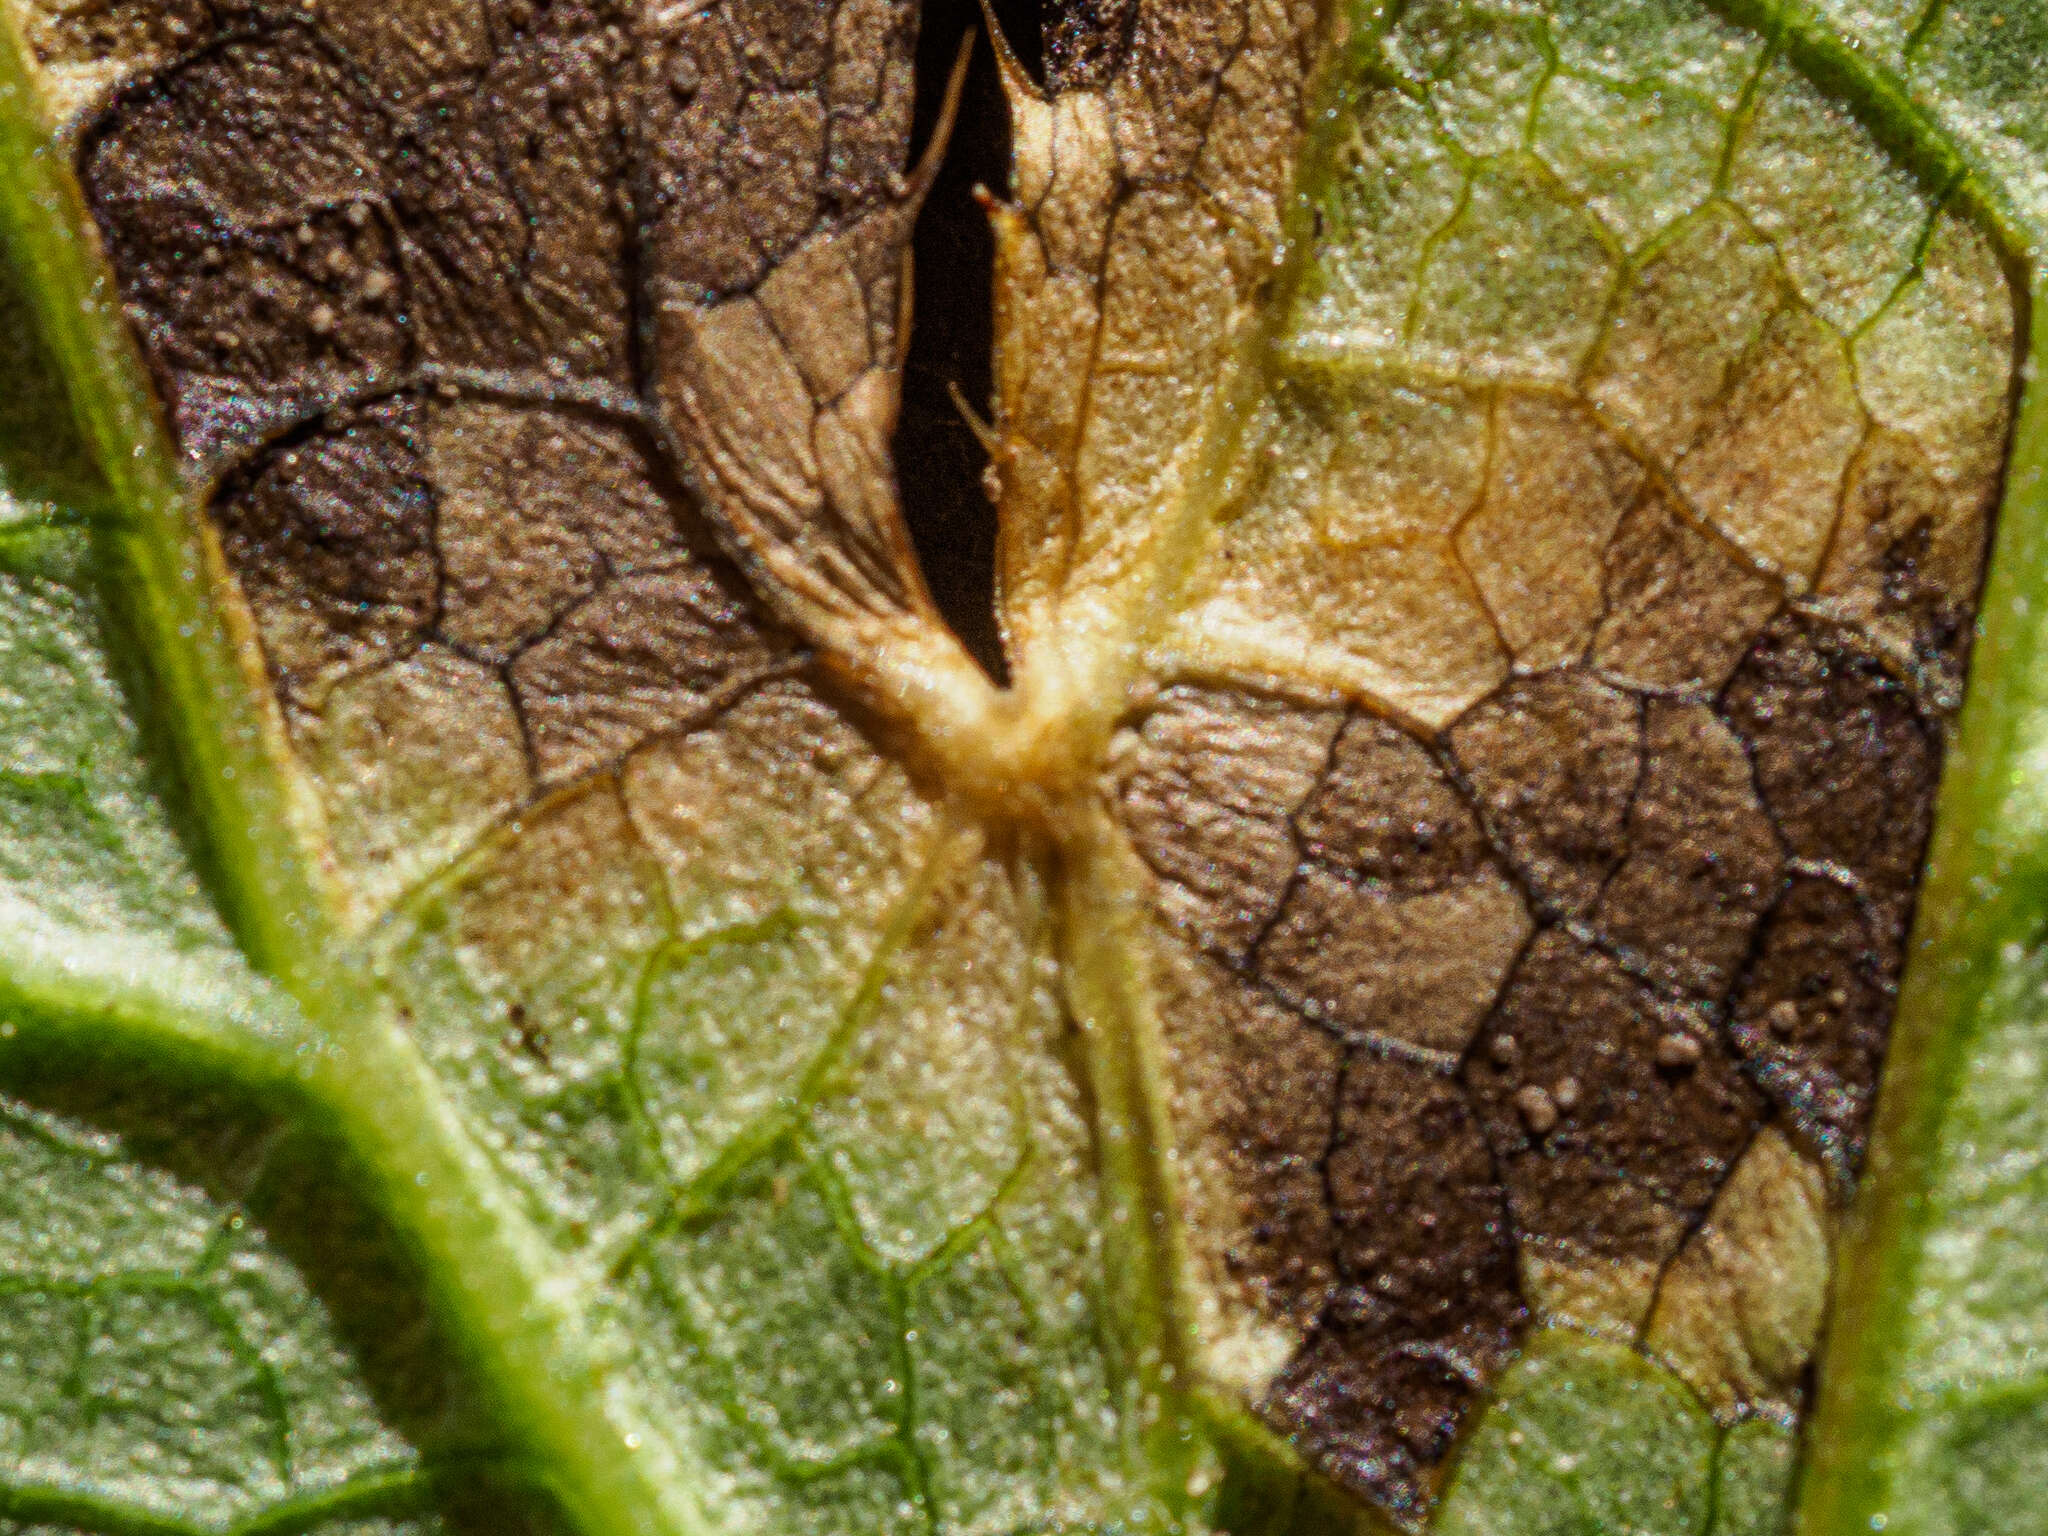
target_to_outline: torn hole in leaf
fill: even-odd
[[[895,446],[903,512],[925,577],[942,616],[978,662],[1000,682],[1008,678],[995,616],[996,518],[983,484],[987,454],[957,400],[985,414],[992,394],[993,240],[976,188],[1000,193],[1008,183],[1009,127],[994,51],[984,36],[977,36],[956,124],[913,235],[913,311]],[[985,32],[984,12],[973,0],[940,0],[924,9],[916,63],[918,78],[913,144],[929,142],[963,38]],[[1035,73],[1039,62],[1042,8],[1038,0],[997,0],[991,9],[1006,38]]]

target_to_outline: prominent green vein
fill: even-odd
[[[1899,78],[1818,19],[1807,7],[1778,0],[1705,0],[1711,9],[1771,40],[1814,86],[1852,111],[1882,147],[1922,181],[1937,201],[1951,197],[1956,209],[1984,225],[2016,261],[2032,242],[2024,235],[2025,219],[1996,181],[1968,161],[1951,136]]]
[[[1168,1507],[1184,1502],[1200,1451],[1185,1427],[1196,1412],[1192,1306],[1182,1278],[1190,1272],[1185,1235],[1179,1230],[1164,1075],[1164,1048],[1143,979],[1133,973],[1131,955],[1141,954],[1146,911],[1132,867],[1136,857],[1102,818],[1090,823],[1064,882],[1061,943],[1069,1007],[1080,1025],[1082,1059],[1095,1099],[1095,1140],[1102,1184],[1110,1306],[1118,1336],[1112,1342],[1142,1403],[1141,1419]]]
[[[434,1507],[433,1480],[423,1469],[411,1465],[392,1469],[373,1469],[338,1484],[282,1500],[249,1517],[232,1523],[206,1524],[166,1516],[91,1494],[63,1488],[0,1483],[0,1519],[75,1529],[83,1536],[301,1536],[329,1523],[430,1513]]]
[[[204,952],[174,956],[120,934],[89,931],[58,922],[15,897],[0,892],[0,1021],[0,1048],[18,1036],[104,1046],[117,1041],[172,1057],[189,1058],[253,1086],[274,1085],[294,1076],[316,1045],[292,999],[267,986],[251,994],[246,976],[228,972],[217,956]]]
[[[0,181],[0,242],[34,307],[33,321],[63,374],[72,414],[103,480],[114,516],[100,524],[98,539],[118,621],[147,665],[161,726],[180,757],[180,784],[208,838],[205,855],[229,922],[252,959],[299,995],[324,985],[328,975],[318,956],[325,930],[321,904],[300,860],[276,855],[292,845],[286,797],[266,753],[259,712],[213,596],[210,560],[192,509],[180,486],[161,417],[95,247],[77,186],[62,162],[66,150],[50,136],[25,61],[24,47],[11,20],[0,26]]]

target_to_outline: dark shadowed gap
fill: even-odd
[[[895,447],[907,524],[941,613],[971,652],[999,679],[1006,676],[994,614],[995,516],[982,484],[987,455],[952,399],[951,385],[979,412],[989,412],[991,392],[993,242],[985,214],[972,195],[979,184],[1000,195],[1006,191],[1009,147],[1007,114],[992,50],[983,36],[977,42],[958,122],[944,163],[922,212],[914,236],[914,312]],[[981,9],[973,0],[928,0],[921,20],[915,145],[927,142],[961,38],[983,26]],[[1040,63],[1040,0],[996,0],[992,8],[1010,41],[1035,76]]]

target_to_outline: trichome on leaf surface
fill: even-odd
[[[0,1529],[10,1533],[897,1533],[1427,1531],[1447,1536],[2027,1533],[2048,1436],[2048,1053],[2042,1049],[2048,416],[2031,391],[2029,312],[2048,215],[2048,11],[2033,0],[1111,0],[978,23],[901,0],[8,0],[0,27],[0,285],[9,361],[0,436]],[[993,613],[955,547],[993,500]]]

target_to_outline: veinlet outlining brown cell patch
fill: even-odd
[[[131,69],[79,141],[80,173],[261,651],[345,899],[364,923],[521,810],[589,775],[648,786],[752,699],[778,705],[771,759],[824,752],[812,710],[901,717],[984,816],[1028,809],[1058,836],[1101,795],[1147,870],[1157,919],[1132,967],[1152,982],[1190,1251],[1194,1365],[1251,1402],[1320,1469],[1401,1516],[1426,1511],[1459,1428],[1532,1321],[1561,1319],[1642,1342],[1726,1413],[1795,1408],[1810,1331],[1712,1256],[1735,1233],[1771,1231],[1801,1275],[1861,1154],[1975,595],[2005,418],[2012,312],[1982,237],[1920,197],[1923,254],[1881,302],[1822,231],[1786,212],[1770,157],[1849,141],[1796,75],[1760,74],[1758,114],[1714,116],[1733,173],[1640,244],[1560,193],[1539,70],[1467,91],[1449,63],[1408,83],[1441,116],[1329,149],[1327,206],[1290,252],[1284,225],[1320,49],[1355,20],[1265,0],[1146,0],[1062,13],[1045,92],[1011,71],[1018,167],[998,235],[996,478],[1014,693],[991,696],[935,622],[896,510],[887,457],[916,175],[906,163],[913,17],[903,3],[651,5],[481,0],[446,11],[326,0],[319,9],[138,10]],[[1399,142],[1456,183],[1425,229],[1353,209]],[[1441,16],[1422,5],[1380,62],[1409,71]],[[1717,1304],[1744,1319],[1735,1344],[1701,1330]]]

